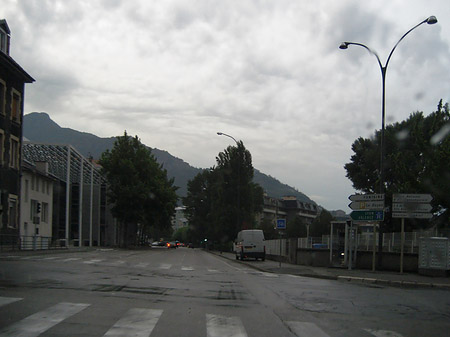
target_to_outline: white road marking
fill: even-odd
[[[80,258],[67,258],[61,261],[64,261],[62,262],[76,261],[82,259]]]
[[[312,336],[317,337],[329,337],[329,335],[327,334],[322,330],[315,324],[310,322],[287,321],[286,323],[293,332],[299,337],[308,337]]]
[[[193,267],[187,266],[183,266],[182,265],[181,270],[186,271],[193,271],[194,269]]]
[[[207,337],[247,337],[247,334],[243,325],[241,321],[238,317],[230,317],[219,315],[207,314],[206,319]]]
[[[275,278],[279,277],[279,275],[277,274],[265,272],[260,272],[259,274],[263,275],[263,276]]]
[[[134,267],[141,268],[145,268],[150,264],[148,263],[140,263],[138,264]]]
[[[170,264],[161,264],[159,268],[162,269],[166,269],[166,270],[171,268],[173,266]]]
[[[215,273],[220,272],[218,270],[214,269],[207,269],[209,273],[210,272]]]
[[[70,316],[74,315],[89,306],[89,304],[77,303],[59,303],[45,310],[36,313],[23,319],[0,331],[0,337],[33,337],[38,336]]]
[[[42,260],[53,260],[59,258],[57,257],[44,257],[46,258],[42,258]]]
[[[83,263],[88,264],[92,264],[104,261],[101,259],[94,259],[87,261],[83,261]]]
[[[364,329],[364,330],[377,337],[404,337],[400,334],[392,331],[384,330],[380,330]]]
[[[157,323],[163,311],[158,309],[132,308],[125,315],[125,316],[115,323],[115,324],[112,328],[108,330],[104,336],[118,336],[116,337],[124,336],[147,337],[149,336]]]
[[[0,307],[14,302],[22,300],[24,298],[20,298],[4,297],[0,297]]]

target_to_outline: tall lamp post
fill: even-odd
[[[377,60],[380,67],[382,79],[382,125],[380,145],[380,181],[379,194],[385,194],[384,169],[384,163],[385,143],[384,139],[385,133],[385,83],[387,68],[390,60],[394,51],[400,42],[412,31],[421,25],[426,23],[429,24],[434,24],[438,22],[436,16],[431,16],[416,25],[406,32],[398,41],[394,46],[390,52],[386,61],[385,65],[383,66],[378,55],[375,51],[371,49],[367,46],[363,44],[355,42],[342,42],[339,48],[342,49],[347,49],[349,45],[354,45],[362,47],[369,51],[373,55],[375,56]],[[379,246],[379,251],[382,252],[381,243]],[[381,226],[380,228],[380,242],[381,240]]]
[[[240,229],[240,163],[238,163],[238,167],[237,176],[238,180],[237,189],[237,227],[240,231],[241,227]],[[239,148],[239,144],[237,140],[232,136],[231,135],[220,132],[217,132],[217,135],[221,136],[225,136],[230,138],[235,141],[237,148],[238,150]],[[238,151],[238,155],[239,157],[239,153]]]

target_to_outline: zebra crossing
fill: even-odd
[[[91,308],[91,304],[84,303],[60,302],[4,327],[0,322],[0,337],[36,337],[44,333],[53,327],[63,322],[67,319]],[[102,336],[115,337],[124,336],[151,337],[154,329],[157,325],[160,319],[164,314],[165,310],[154,308],[129,308]],[[206,326],[206,337],[247,337],[252,336],[245,328],[244,320],[237,316],[229,316],[210,313],[206,313],[204,322]],[[291,332],[298,337],[332,337],[333,335],[322,330],[319,326],[312,322],[290,321],[286,321],[285,323]],[[396,332],[387,330],[362,329],[366,334],[376,337],[404,337]],[[10,297],[0,297],[0,307],[7,306],[25,299],[22,298]]]
[[[184,272],[192,272],[199,268],[203,268],[204,267],[185,265],[177,265],[165,263],[162,263],[155,265],[148,262],[140,262],[130,263],[120,259],[116,260],[97,258],[91,258],[87,259],[79,257],[51,256],[52,257],[40,256],[7,256],[4,258],[14,258],[19,260],[32,261],[41,261],[58,263],[59,262],[69,262],[80,263],[84,265],[100,265],[120,267],[125,266],[132,268],[138,268],[143,269],[148,268],[171,271],[178,270]],[[252,274],[263,276],[269,278],[275,278],[281,275],[249,269],[242,269],[242,272]],[[206,271],[211,274],[224,273],[224,271],[207,267]]]

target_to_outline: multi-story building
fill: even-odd
[[[54,185],[57,181],[56,177],[49,173],[48,166],[48,162],[41,162],[31,163],[24,158],[22,165],[21,192],[20,203],[21,207],[20,218],[20,249],[48,249],[52,243],[52,233],[53,197]]]
[[[5,19],[0,21],[0,232],[3,242],[6,240],[16,240],[19,233],[20,213],[20,192],[21,158],[22,128],[25,84],[34,82],[34,80],[19,64],[14,61],[10,55],[10,30]]]

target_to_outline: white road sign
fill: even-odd
[[[384,200],[382,201],[353,201],[347,206],[353,210],[383,210],[385,205]]]
[[[361,195],[356,194],[354,195],[349,196],[349,200],[354,201],[383,201],[385,197],[385,195],[383,194],[359,194]]]
[[[410,212],[394,212],[396,213],[392,213],[392,217],[395,218],[407,218],[426,219],[431,219],[433,216],[433,214],[431,213]]]
[[[393,194],[393,203],[411,202],[422,203],[426,203],[431,202],[433,198],[430,194]]]
[[[393,203],[392,207],[392,211],[395,212],[429,212],[432,210],[432,206],[430,204],[426,203],[411,203],[406,202],[404,203]]]

